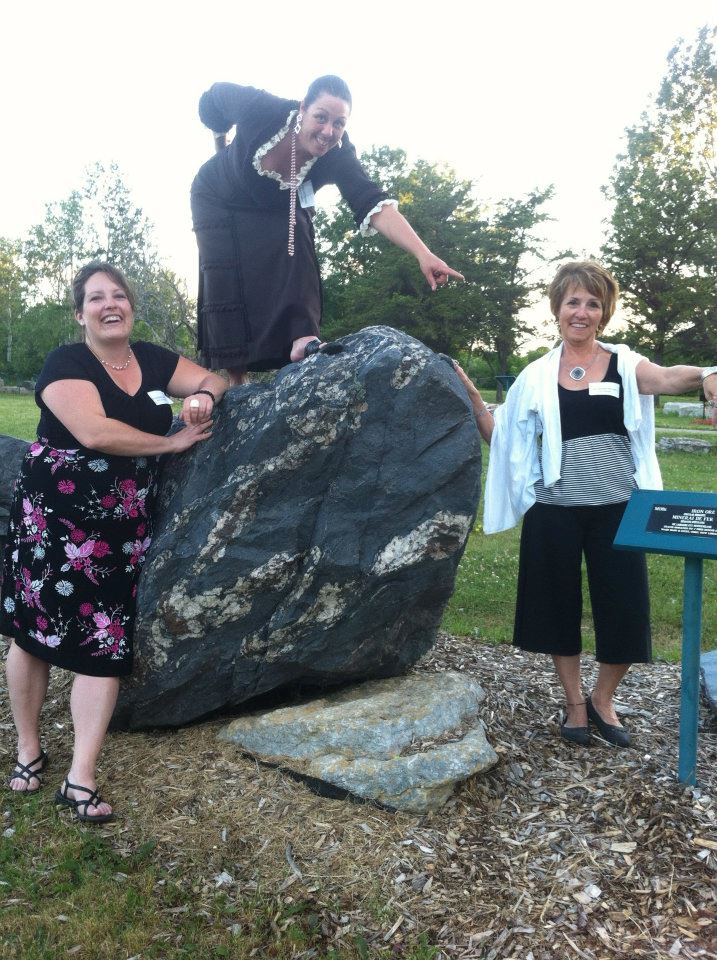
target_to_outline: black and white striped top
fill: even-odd
[[[612,354],[604,380],[585,389],[570,390],[558,385],[562,440],[561,475],[557,483],[548,489],[540,479],[535,486],[536,501],[563,506],[612,504],[627,501],[636,484],[633,476],[635,469],[630,443],[623,416],[623,384],[617,369],[617,355]],[[542,452],[539,446],[539,456],[542,465]]]

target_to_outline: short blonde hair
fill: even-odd
[[[612,274],[597,261],[570,261],[560,267],[549,287],[548,292],[551,310],[556,319],[565,296],[572,287],[581,286],[601,301],[603,312],[599,332],[603,331],[614,313],[619,295],[619,286]]]

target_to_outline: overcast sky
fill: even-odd
[[[314,76],[337,72],[349,82],[355,103],[348,130],[360,151],[378,143],[406,149],[410,157],[451,165],[461,177],[474,180],[483,199],[521,196],[535,187],[556,186],[549,237],[552,247],[598,253],[608,210],[599,191],[610,175],[626,127],[636,122],[665,74],[667,54],[680,37],[692,40],[700,26],[717,22],[715,0],[685,0],[667,5],[648,0],[461,2],[424,3],[399,0],[302,4],[280,1],[231,3],[208,0],[189,5],[147,0],[108,6],[82,0],[36,0],[31,4],[13,3],[3,11],[2,89],[4,130],[0,184],[0,235],[18,239],[44,216],[45,203],[61,199],[82,182],[85,169],[96,161],[117,162],[136,202],[155,225],[155,243],[166,262],[195,289],[196,253],[189,211],[189,188],[195,172],[212,150],[211,136],[196,117],[198,96],[215,80],[231,80],[299,99]],[[457,268],[449,251],[436,250]]]

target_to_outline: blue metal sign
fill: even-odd
[[[696,781],[699,697],[700,646],[702,627],[702,603],[703,559],[717,559],[717,494],[699,492],[639,490],[633,491],[614,541],[615,548],[684,556],[682,671],[678,776],[680,782],[694,785]]]
[[[614,542],[615,548],[632,549],[650,552],[717,559],[717,494],[703,492],[636,490],[632,494]]]

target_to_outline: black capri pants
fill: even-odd
[[[646,560],[643,553],[613,549],[612,544],[627,503],[592,506],[558,506],[536,502],[524,516],[521,537],[516,609],[513,643],[524,650],[562,656],[573,656],[581,653],[582,588],[581,583],[581,558],[585,555],[596,640],[596,660],[609,664],[642,663],[651,662],[650,611]]]

